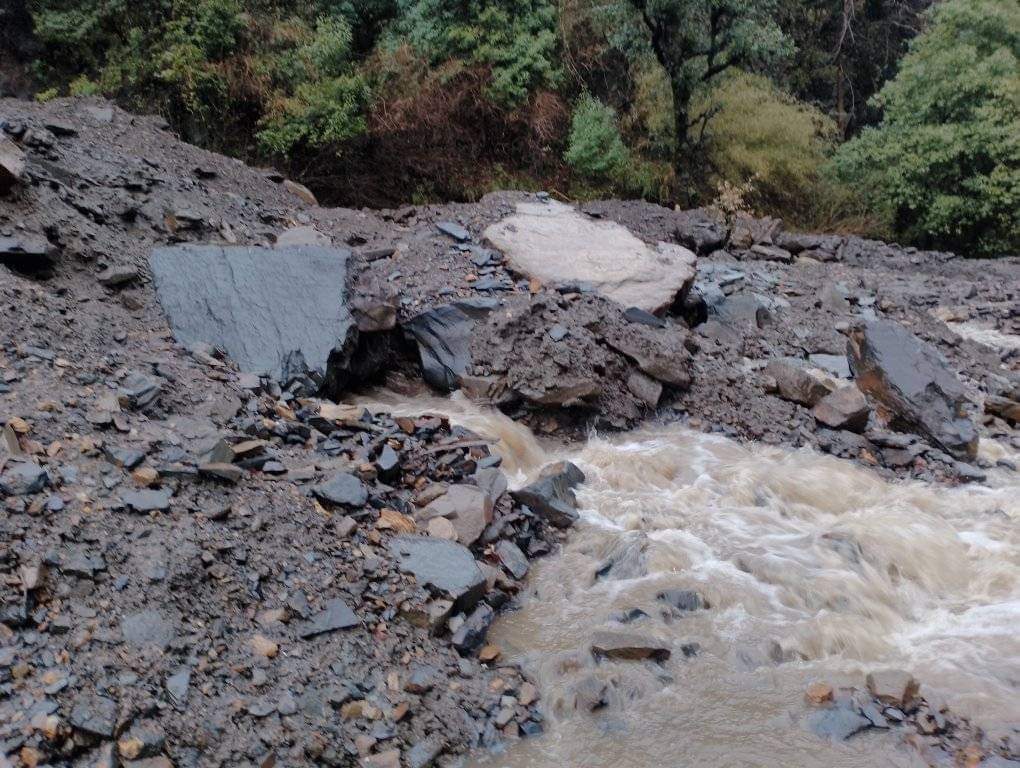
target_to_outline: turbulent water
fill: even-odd
[[[940,699],[992,730],[1020,723],[1020,485],[1014,472],[993,471],[988,485],[949,489],[910,482],[889,482],[856,465],[810,452],[750,446],[674,426],[649,429],[608,439],[595,437],[575,449],[543,449],[522,426],[459,400],[406,403],[406,409],[443,411],[472,430],[497,438],[508,471],[518,484],[548,460],[569,457],[586,472],[587,481],[577,495],[584,513],[561,553],[534,564],[521,609],[502,618],[489,636],[538,681],[548,719],[545,737],[522,741],[501,754],[477,757],[478,765],[537,768],[557,766],[784,766],[921,765],[917,757],[888,734],[864,734],[840,745],[823,741],[804,728],[804,690],[813,679],[860,687],[868,670],[889,666],[908,668],[923,684],[928,699]],[[637,607],[650,615],[625,628],[661,639],[674,653],[663,666],[633,662],[596,664],[589,651],[593,632],[622,628],[610,616]],[[666,621],[654,596],[666,588],[695,589],[708,599],[711,609]],[[573,708],[575,685],[592,675],[610,684],[610,705],[594,714]],[[1004,448],[985,442],[988,457],[1004,457]],[[680,648],[695,642],[701,650],[686,659]]]

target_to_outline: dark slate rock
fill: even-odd
[[[354,323],[349,309],[346,288],[349,250],[310,246],[277,248],[198,246],[191,245],[156,249],[149,258],[158,295],[178,342],[188,346],[200,341],[224,348],[244,371],[267,372],[280,379],[289,360],[298,352],[309,369],[325,374],[332,355],[339,366],[346,364],[353,341]]]
[[[842,741],[872,726],[869,720],[852,709],[844,706],[837,706],[830,708],[822,709],[810,714],[807,719],[807,728],[819,736],[836,741]]]
[[[460,609],[470,608],[484,596],[486,589],[486,581],[471,552],[461,544],[441,539],[421,536],[397,536],[390,540],[389,548],[398,560],[401,570],[411,573],[422,586],[430,587],[450,597]]]
[[[165,688],[172,704],[179,709],[185,706],[187,699],[191,676],[190,669],[182,667],[175,673],[167,677],[165,683]]]
[[[326,481],[313,487],[312,492],[315,497],[322,501],[332,504],[353,507],[361,507],[368,501],[368,490],[364,483],[357,477],[349,473],[341,472],[336,474]]]
[[[121,629],[124,641],[136,647],[155,646],[165,650],[170,644],[176,633],[175,625],[165,618],[159,611],[150,609],[125,616],[121,621]]]
[[[458,388],[460,377],[466,373],[471,362],[470,343],[475,321],[484,316],[498,305],[495,301],[475,301],[465,300],[436,307],[411,318],[403,326],[404,330],[418,345],[423,375],[429,384],[443,391],[451,391]]]
[[[32,273],[50,269],[53,265],[55,250],[48,241],[40,236],[17,235],[12,237],[8,236],[0,236],[0,263],[20,272]]]
[[[451,636],[451,644],[463,655],[470,653],[482,645],[489,629],[495,617],[495,612],[489,605],[483,602],[478,605]]]
[[[144,513],[154,511],[165,511],[169,509],[172,492],[167,489],[140,489],[126,492],[121,496],[122,503],[134,511]]]
[[[638,307],[629,307],[624,312],[624,318],[630,323],[647,325],[651,327],[662,328],[668,327],[666,321],[647,311]]]
[[[577,466],[569,462],[558,462],[543,469],[538,480],[524,488],[511,492],[516,502],[527,506],[536,514],[544,518],[553,525],[562,528],[570,527],[578,518],[573,488],[584,481],[584,474]]]
[[[528,561],[526,557],[516,544],[508,540],[504,539],[499,541],[496,547],[496,554],[504,568],[516,579],[523,579],[527,574],[529,567]]]
[[[144,409],[157,400],[162,387],[162,379],[137,371],[132,371],[127,374],[121,382],[118,388],[118,400],[123,406],[134,409]]]
[[[848,338],[847,355],[859,388],[886,407],[893,414],[895,427],[917,433],[958,459],[969,460],[977,455],[978,435],[974,423],[966,414],[968,405],[964,386],[939,351],[896,322],[883,320],[868,322],[852,330]]]
[[[306,639],[321,634],[343,629],[347,629],[359,626],[361,622],[348,605],[342,599],[336,598],[326,602],[322,611],[312,616],[312,618],[298,627],[298,635]]]
[[[684,612],[689,612],[710,607],[708,603],[698,592],[692,590],[672,589],[663,591],[657,594],[656,599],[666,604],[677,611]]]
[[[29,462],[16,461],[6,467],[0,477],[0,495],[17,496],[33,494],[43,490],[50,482],[48,473],[39,465]]]
[[[470,232],[465,228],[457,223],[446,221],[442,221],[436,223],[436,228],[441,232],[459,242],[467,242],[471,240]]]
[[[116,726],[118,705],[114,700],[101,696],[87,695],[77,700],[72,708],[69,719],[70,724],[76,729],[85,733],[104,738],[113,738]]]

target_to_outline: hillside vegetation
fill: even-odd
[[[5,11],[8,29],[33,27],[8,44],[39,97],[104,94],[135,110],[160,112],[189,141],[254,161],[275,163],[313,188],[327,202],[380,205],[441,199],[471,200],[496,187],[546,188],[565,197],[629,196],[694,207],[718,200],[786,218],[793,225],[889,234],[910,242],[985,255],[1020,251],[1016,210],[1020,205],[1020,9],[1014,0],[943,0],[932,10],[926,0],[570,0],[33,0]]]

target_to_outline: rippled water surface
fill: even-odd
[[[490,637],[539,681],[548,720],[545,737],[521,741],[500,755],[477,757],[477,765],[537,768],[557,766],[776,766],[921,765],[917,757],[888,734],[865,734],[835,746],[805,730],[803,691],[812,680],[862,687],[866,671],[887,666],[907,667],[923,683],[925,696],[939,698],[991,729],[1020,724],[1020,481],[1009,470],[993,471],[988,485],[953,489],[885,480],[860,467],[812,452],[751,447],[678,427],[649,429],[608,439],[594,438],[573,450],[546,451],[520,426],[457,400],[427,403],[478,432],[499,438],[508,469],[518,482],[553,457],[575,460],[589,478],[577,495],[584,514],[562,552],[535,564],[521,609],[500,619]],[[664,665],[624,662],[596,664],[589,651],[595,631],[623,628],[611,616],[638,607],[650,615],[625,628],[655,637],[674,652]],[[698,590],[712,607],[680,618],[666,619],[655,595],[669,588]],[[575,686],[592,676],[610,685],[610,706],[593,713],[573,708]],[[1003,447],[984,442],[989,457],[1006,455]],[[697,643],[698,655],[685,659],[680,647]]]

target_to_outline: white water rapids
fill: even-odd
[[[952,488],[885,480],[859,466],[812,452],[750,446],[675,426],[649,428],[564,449],[545,449],[519,424],[460,400],[386,400],[389,410],[441,412],[478,433],[495,438],[512,483],[518,484],[548,461],[565,457],[580,465],[588,478],[577,494],[583,516],[560,553],[534,563],[520,610],[501,617],[489,637],[538,682],[547,719],[545,736],[520,741],[500,754],[479,756],[473,764],[501,768],[739,766],[799,766],[924,765],[889,733],[872,732],[835,745],[804,729],[804,690],[813,680],[862,687],[867,671],[890,666],[908,669],[923,683],[922,692],[992,731],[1020,724],[1020,477],[1006,469],[991,471],[988,484]],[[592,635],[599,630],[621,628],[610,615],[636,607],[650,615],[625,629],[656,637],[674,652],[662,667],[635,662],[596,663],[590,653]],[[667,623],[657,609],[655,594],[673,588],[698,590],[711,608]],[[610,706],[593,713],[572,707],[574,686],[591,675],[611,686]],[[991,458],[1014,457],[1000,445],[985,441],[982,449]],[[701,649],[686,659],[680,648],[695,642]],[[614,562],[608,576],[596,578],[596,570]]]

